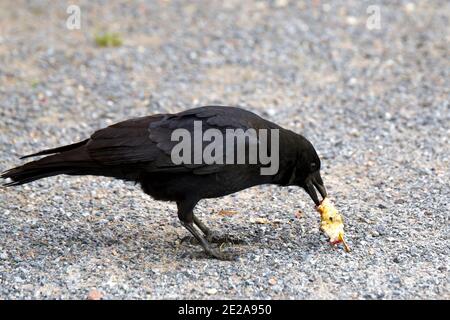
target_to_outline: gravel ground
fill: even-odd
[[[450,299],[449,282],[450,107],[449,102],[449,1],[225,1],[191,2],[173,1],[35,1],[0,1],[0,170],[20,164],[19,155],[84,139],[94,130],[127,118],[161,112],[173,112],[207,104],[240,105],[308,137],[322,156],[324,180],[335,203],[346,218],[346,230],[352,253],[330,247],[318,229],[319,218],[308,196],[299,188],[255,187],[227,197],[200,202],[196,212],[215,230],[242,237],[247,244],[229,247],[240,256],[235,263],[207,259],[199,246],[179,242],[188,232],[179,225],[174,204],[153,201],[134,185],[101,177],[54,177],[16,188],[0,189],[0,298],[27,299],[120,298],[239,298]],[[119,33],[124,45],[112,48],[96,47],[95,35],[106,31]],[[68,30],[65,26],[68,4],[81,5],[81,30]],[[380,7],[380,28],[371,30],[366,27],[368,5]],[[238,211],[232,216],[219,215],[221,209]],[[260,224],[258,218],[267,218],[270,223]]]

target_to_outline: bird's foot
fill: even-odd
[[[239,238],[235,236],[226,234],[218,234],[214,232],[212,232],[207,234],[205,238],[209,243],[224,244],[245,244],[245,240]],[[199,244],[199,241],[194,237],[189,235],[184,237],[180,240],[180,243]]]
[[[207,240],[207,236],[212,232],[208,230],[203,231],[206,237],[202,236],[194,226],[192,222],[182,222],[184,227],[192,234],[208,255],[217,259],[222,260],[235,260],[234,256],[227,252],[223,252],[222,249],[225,245],[223,242],[218,249],[212,247],[210,242]],[[181,240],[181,243],[186,241],[190,237],[186,237]],[[203,229],[207,229],[204,226]]]
[[[207,255],[214,258],[225,261],[231,261],[236,260],[236,256],[231,253],[222,251],[222,248],[226,246],[226,244],[231,242],[218,241],[220,239],[216,238],[212,240],[218,240],[214,243],[220,243],[220,244],[217,248],[213,248],[209,243],[211,243],[210,241],[207,246],[208,247],[204,247],[204,249]],[[192,236],[186,236],[180,240],[180,244],[183,243],[187,243],[191,244],[196,245],[200,244],[196,238]]]
[[[194,236],[188,235],[184,237],[180,240],[180,244],[186,243],[195,245],[199,244],[199,242]]]
[[[225,261],[232,261],[236,260],[236,256],[229,252],[224,252],[216,249],[210,248],[205,248],[205,252],[212,257],[213,257],[217,259]]]
[[[233,244],[244,244],[246,240],[241,239],[238,237],[232,235],[226,234],[220,234],[213,232],[212,232],[206,235],[206,237],[207,241],[211,243],[224,244],[228,244],[226,243]]]

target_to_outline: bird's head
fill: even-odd
[[[320,194],[323,200],[327,196],[327,192],[320,174],[321,162],[319,157],[312,144],[306,139],[300,136],[301,140],[299,144],[301,147],[298,152],[295,173],[292,178],[295,185],[302,187],[308,194],[317,206],[319,206],[321,202],[317,196],[316,189]]]

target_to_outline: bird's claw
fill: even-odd
[[[222,234],[210,233],[205,236],[205,238],[209,243],[213,243],[221,245],[224,244],[245,244],[245,240],[241,239],[237,237],[226,234]],[[194,237],[189,235],[184,237],[180,240],[180,244],[184,243],[188,243],[194,245],[198,245],[199,243],[197,239]]]
[[[206,253],[210,256],[219,260],[226,261],[232,261],[236,260],[236,256],[231,253],[222,251],[222,250],[226,245],[228,243],[237,243],[235,242],[231,242],[229,236],[216,236],[212,235],[206,238],[209,244],[211,243],[215,243],[219,244],[218,248],[213,248],[212,246],[208,245],[204,248]],[[200,244],[196,238],[192,236],[185,236],[180,240],[180,244],[185,243],[196,245]]]
[[[188,235],[184,237],[179,241],[180,244],[187,243],[194,245],[195,245],[199,244],[198,240],[195,237]]]
[[[236,256],[231,253],[228,252],[224,252],[214,249],[211,248],[206,250],[205,249],[206,253],[215,258],[224,261],[232,261],[236,260]]]
[[[211,243],[224,244],[228,243],[231,244],[243,244],[246,242],[245,241],[237,237],[231,235],[225,234],[218,234],[213,232],[206,235],[206,237],[207,241]]]

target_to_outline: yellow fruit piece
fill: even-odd
[[[343,243],[345,251],[349,252],[351,250],[344,239],[344,223],[342,217],[329,199],[325,198],[322,202],[317,208],[317,210],[321,216],[320,228],[330,239],[330,243],[334,244]]]

